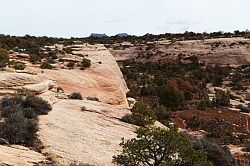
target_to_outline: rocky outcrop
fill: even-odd
[[[52,104],[52,111],[47,115],[39,117],[39,124],[40,130],[38,134],[40,139],[44,146],[43,154],[50,154],[51,158],[59,165],[69,165],[69,163],[76,161],[82,163],[98,166],[112,166],[112,156],[120,153],[121,147],[118,145],[123,137],[127,139],[135,136],[135,126],[125,123],[120,120],[125,114],[129,113],[128,104],[126,97],[127,87],[122,74],[115,60],[108,50],[102,45],[86,45],[82,46],[78,46],[74,53],[84,56],[88,54],[87,58],[91,60],[91,68],[84,70],[77,69],[69,70],[60,69],[56,70],[44,70],[44,72],[39,74],[40,78],[52,79],[56,82],[56,86],[61,87],[67,93],[80,92],[85,100],[73,100],[58,98],[59,94],[52,91],[48,91],[40,95],[40,96],[48,101]],[[98,98],[98,101],[91,101],[90,98]]]
[[[61,87],[66,93],[70,93],[77,92],[81,93],[83,97],[91,97],[98,98],[100,102],[118,105],[123,104],[128,105],[126,97],[126,94],[128,90],[122,74],[119,67],[114,58],[108,50],[102,45],[79,45],[74,53],[78,55],[82,55],[91,60],[91,67],[87,69],[83,70],[77,69],[70,70],[66,69],[50,70],[44,70],[42,74],[39,70],[37,75],[45,80],[52,80],[56,82],[56,86]]]
[[[112,166],[112,156],[120,153],[121,147],[118,145],[123,137],[127,139],[135,136],[135,126],[125,123],[120,120],[125,114],[129,113],[129,108],[126,96],[128,89],[118,65],[109,51],[102,45],[79,45],[74,52],[80,60],[85,56],[91,60],[91,67],[87,69],[81,70],[76,68],[71,70],[58,68],[51,70],[43,70],[34,65],[30,65],[25,69],[31,72],[24,73],[4,72],[0,72],[0,90],[1,94],[15,94],[21,91],[27,91],[37,93],[44,99],[50,102],[52,106],[52,111],[47,115],[39,116],[39,127],[38,136],[44,148],[40,154],[26,148],[7,146],[0,147],[0,162],[11,165],[23,166],[24,165],[36,165],[45,161],[45,156],[49,158],[58,165],[63,165],[67,166],[74,161],[100,166]],[[73,92],[80,92],[85,100],[71,100],[67,98],[67,95]],[[53,83],[55,87],[62,87],[59,93],[56,88],[48,90]],[[35,76],[29,73],[37,73]],[[96,98],[96,102],[91,100]],[[58,62],[59,65],[65,65]]]
[[[135,130],[133,126],[122,122],[117,118],[119,118],[129,111],[120,107],[93,101],[61,100],[53,105],[53,110],[46,116],[41,116],[39,120],[40,126],[39,137],[45,147],[43,153],[51,154],[58,165],[69,165],[69,163],[76,161],[87,164],[90,164],[98,166],[111,166],[112,156],[118,154],[121,149],[119,145],[123,137],[127,139],[136,136],[133,132]],[[80,111],[83,106],[87,109],[84,111]]]
[[[4,72],[0,72],[0,95],[11,95],[16,94],[20,92],[31,92],[37,94],[43,93],[44,91],[48,90],[50,86],[53,86],[53,81],[49,80],[43,80],[41,79],[37,76],[25,73],[18,73]]]
[[[0,145],[0,165],[3,166],[25,166],[42,165],[47,163],[48,162],[43,155],[39,153],[29,149],[25,147],[19,146],[4,146]]]

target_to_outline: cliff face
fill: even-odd
[[[39,129],[38,136],[44,147],[41,153],[38,153],[23,147],[4,146],[0,147],[0,162],[11,165],[27,165],[42,164],[46,165],[47,161],[46,158],[49,157],[58,165],[68,165],[75,161],[99,166],[112,165],[112,156],[116,154],[121,150],[119,144],[122,138],[130,138],[135,136],[134,132],[135,126],[121,122],[120,118],[130,111],[126,97],[128,89],[118,65],[109,51],[102,45],[81,45],[76,47],[74,53],[78,55],[70,59],[81,61],[83,56],[91,60],[91,67],[85,70],[76,69],[63,69],[61,62],[56,64],[56,70],[43,70],[36,66],[28,64],[27,71],[38,74],[34,75],[26,73],[0,73],[0,86],[2,86],[3,91],[2,95],[7,94],[7,90],[16,93],[15,89],[21,89],[25,88],[33,91],[36,90],[40,97],[50,102],[52,106],[52,111],[47,115],[39,117]],[[66,96],[73,92],[78,92],[82,94],[84,100],[71,100]],[[58,86],[63,89],[63,93],[57,91]],[[53,83],[53,88],[48,86]]]

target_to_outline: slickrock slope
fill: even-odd
[[[72,162],[77,161],[83,163],[92,164],[98,166],[111,166],[112,156],[118,153],[120,148],[119,145],[122,137],[129,138],[135,135],[133,126],[122,122],[115,118],[115,112],[125,113],[127,111],[118,108],[118,107],[97,102],[91,101],[83,101],[61,100],[53,105],[53,111],[50,112],[48,116],[44,116],[40,117],[40,127],[41,129],[39,133],[41,141],[45,147],[44,153],[51,154],[52,158],[60,165],[67,165]],[[81,106],[86,106],[86,111],[81,111]]]
[[[44,72],[39,74],[39,76],[45,79],[53,80],[56,82],[56,86],[63,88],[66,93],[79,92],[85,97],[93,97],[98,98],[101,102],[119,105],[119,104],[123,104],[127,105],[126,94],[128,90],[122,74],[119,67],[114,58],[108,50],[102,45],[82,45],[73,53],[83,56],[91,60],[91,68],[87,69],[83,71],[79,69],[70,70],[66,69],[50,70],[44,70]]]
[[[177,59],[179,55],[186,57],[194,55],[199,57],[199,59],[206,63],[222,65],[229,65],[227,64],[233,65],[248,64],[250,61],[250,40],[243,38],[215,38],[217,39],[193,40],[179,41],[173,42],[168,40],[164,40],[160,41],[150,42],[151,45],[154,44],[153,50],[154,54],[150,59],[153,61],[164,60],[168,61],[169,60]],[[143,51],[137,51],[140,50],[144,50],[144,52],[150,53],[152,52],[145,51],[147,47],[145,44],[137,45],[125,44],[126,47],[124,47],[124,43],[122,44],[117,44],[113,46],[110,49],[111,52],[117,60],[124,60],[134,58],[140,55],[142,59]],[[145,56],[149,56],[146,53]]]
[[[135,126],[120,121],[120,118],[129,112],[129,108],[126,96],[128,89],[118,65],[109,51],[102,45],[81,45],[76,47],[74,53],[78,55],[68,55],[72,61],[80,62],[84,56],[91,60],[91,67],[85,70],[78,69],[79,67],[72,70],[65,69],[65,63],[59,62],[55,65],[56,69],[50,70],[45,70],[41,69],[36,65],[29,64],[23,73],[14,72],[0,72],[0,91],[1,95],[9,94],[13,95],[24,91],[33,92],[40,95],[44,99],[50,102],[52,106],[52,111],[47,115],[39,116],[39,130],[38,135],[40,140],[44,147],[41,154],[20,146],[0,146],[0,164],[19,166],[33,165],[47,163],[46,159],[50,158],[58,165],[63,165],[67,166],[74,161],[91,164],[98,166],[108,166],[112,165],[112,156],[120,153],[121,147],[118,145],[123,137],[127,139],[135,136]],[[80,92],[85,100],[72,100],[68,99],[67,95],[73,92]],[[61,87],[65,93],[57,92],[56,87]],[[35,76],[31,73],[37,73]]]
[[[31,166],[41,164],[45,164],[46,162],[46,161],[45,157],[41,154],[31,150],[25,147],[19,146],[1,146],[0,144],[0,165],[3,166],[17,165],[18,166]]]
[[[81,46],[75,53],[88,56],[87,58],[91,60],[92,64],[91,68],[82,71],[77,69],[71,70],[60,69],[56,70],[46,70],[38,76],[54,80],[56,85],[61,87],[68,93],[75,92],[79,92],[85,97],[97,97],[100,101],[91,101],[86,99],[80,100],[58,99],[56,92],[48,91],[40,96],[51,102],[53,109],[48,115],[40,116],[39,121],[40,130],[39,137],[45,147],[43,151],[44,154],[49,154],[58,165],[67,165],[74,161],[91,164],[98,166],[111,166],[112,156],[119,153],[121,138],[130,138],[135,136],[134,132],[135,126],[121,122],[120,118],[124,115],[129,112],[128,105],[126,97],[127,87],[122,74],[115,60],[108,50],[101,45],[90,46]],[[83,105],[85,109],[81,110]]]

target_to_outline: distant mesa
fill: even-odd
[[[91,33],[90,37],[99,38],[110,37],[105,34]]]
[[[114,36],[122,37],[125,37],[130,36],[126,33],[120,33]]]

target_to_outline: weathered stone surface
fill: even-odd
[[[37,93],[37,94],[42,93],[46,90],[51,86],[53,85],[53,81],[49,80],[44,80],[44,81],[37,76],[25,73],[18,73],[4,72],[0,72],[0,94],[3,95],[12,94],[16,94],[23,91]]]
[[[0,145],[0,165],[4,165],[19,166],[31,166],[35,165],[44,164],[48,162],[42,154],[36,152],[25,147],[19,146],[4,146]]]
[[[89,56],[85,57],[91,60],[91,67],[87,69],[83,70],[77,69],[70,70],[66,69],[50,70],[44,70],[43,73],[39,72],[38,76],[46,80],[53,80],[56,82],[56,86],[60,87],[67,93],[77,92],[81,93],[83,97],[93,97],[98,98],[101,102],[119,105],[122,104],[128,105],[126,97],[126,94],[128,90],[122,74],[119,67],[114,58],[108,50],[102,45],[82,45],[77,48],[78,51],[74,51],[75,54],[87,55]],[[39,70],[38,68],[33,70]]]
[[[129,111],[120,107],[93,101],[61,100],[53,104],[53,110],[46,116],[41,116],[39,119],[40,127],[39,136],[45,147],[44,153],[48,153],[57,156],[53,159],[60,165],[67,165],[71,162],[75,161],[92,164],[98,166],[111,166],[112,156],[119,153],[120,149],[119,143],[123,137],[127,139],[136,136],[133,132],[136,129],[132,125],[121,122],[118,118],[127,113]],[[86,111],[81,111],[81,106],[85,106]]]

